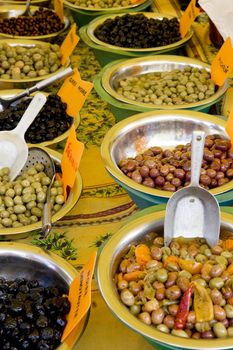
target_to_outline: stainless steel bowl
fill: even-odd
[[[52,73],[43,76],[39,76],[34,78],[20,79],[2,79],[0,76],[0,90],[13,89],[24,89],[30,86],[31,86],[37,82],[50,77],[68,67],[68,66],[70,62],[69,59],[64,66],[62,66],[56,71]],[[30,40],[8,39],[4,39],[0,41],[3,45],[5,43],[8,45],[13,47],[18,46],[22,46],[28,48],[36,47],[38,45],[42,45],[40,46],[46,47],[50,45],[50,43],[48,42],[34,40]]]
[[[66,201],[63,205],[61,209],[52,216],[52,223],[54,223],[66,215],[74,206],[78,200],[81,194],[82,188],[82,180],[81,176],[79,172],[77,172],[73,188],[70,191]],[[42,220],[38,221],[38,222],[28,225],[16,228],[0,228],[0,240],[4,240],[19,239],[23,238],[29,235],[34,231],[40,231],[42,226]],[[49,148],[43,147],[37,145],[36,147],[40,147],[40,148],[45,150],[51,157],[56,164],[61,165],[62,154]]]
[[[184,349],[201,350],[203,349],[214,350],[232,349],[232,338],[218,339],[191,339],[183,338],[160,332],[153,327],[142,323],[138,318],[131,314],[127,308],[121,302],[114,283],[114,277],[118,266],[121,259],[128,251],[131,245],[140,243],[143,239],[145,235],[153,231],[163,234],[163,230],[165,211],[153,212],[145,213],[138,218],[129,223],[116,232],[104,246],[99,257],[97,267],[97,277],[99,289],[106,303],[115,316],[127,326],[144,337],[157,349],[169,350]],[[221,222],[221,231],[233,232],[233,218],[232,214],[222,213]]]
[[[13,280],[17,278],[24,278],[30,280],[38,280],[40,284],[45,287],[58,287],[64,294],[68,294],[70,285],[77,275],[76,269],[70,264],[55,254],[31,245],[10,242],[0,242],[0,254],[1,276],[9,280]],[[65,343],[60,345],[56,350],[73,350],[86,325],[88,318],[86,314],[82,322],[80,332],[77,332],[74,346],[68,347]]]
[[[0,38],[2,39],[6,38],[11,39],[20,39],[27,40],[25,39],[31,40],[31,39],[35,40],[39,40],[50,41],[61,34],[68,29],[68,28],[70,24],[68,17],[64,17],[64,25],[63,29],[57,32],[55,32],[51,34],[36,36],[21,36],[13,35],[2,33],[0,31]],[[6,18],[17,17],[23,13],[25,9],[25,5],[16,5],[18,4],[10,5],[11,4],[7,5],[0,6],[0,19]],[[30,6],[30,10],[32,14],[33,13],[40,8],[36,6]]]
[[[194,103],[188,103],[177,105],[156,105],[152,103],[146,103],[134,101],[117,92],[117,89],[121,80],[129,77],[138,76],[149,73],[158,72],[167,72],[175,69],[184,70],[185,67],[189,66],[194,68],[203,69],[210,73],[211,69],[211,66],[198,60],[186,57],[171,55],[156,55],[154,56],[149,56],[127,60],[112,64],[103,70],[102,77],[102,86],[111,96],[120,101],[136,106],[145,107],[151,109],[158,109],[162,110],[166,109],[170,110],[179,109],[189,109],[201,107],[211,103],[216,103],[225,93],[229,85],[227,79],[222,87],[217,87],[216,92],[211,97]]]
[[[137,183],[125,175],[118,166],[119,160],[130,157],[134,157],[138,154],[142,153],[147,149],[153,146],[159,146],[163,148],[173,148],[179,144],[185,144],[191,141],[192,131],[197,130],[203,130],[208,135],[218,134],[224,138],[228,138],[225,129],[226,122],[220,118],[199,112],[183,110],[177,110],[173,111],[157,111],[137,114],[122,121],[112,127],[105,136],[101,146],[101,153],[102,159],[107,170],[120,184],[126,185],[129,189],[156,197],[171,198],[172,192],[165,191],[152,188]],[[229,191],[233,188],[233,179],[227,183],[219,187],[210,190],[211,193],[215,195]]]
[[[105,20],[114,18],[117,16],[122,16],[126,13],[116,13],[116,14],[100,16],[90,22],[87,27],[87,34],[92,41],[101,46],[109,48],[116,49],[121,51],[136,52],[146,52],[144,53],[153,52],[157,54],[161,53],[161,54],[178,48],[185,44],[188,40],[192,37],[193,33],[192,29],[189,30],[185,37],[178,41],[174,43],[164,46],[157,47],[151,48],[130,48],[122,47],[111,45],[100,40],[95,36],[95,31],[98,26],[102,24]],[[168,14],[148,12],[137,12],[133,13],[130,13],[130,15],[136,15],[142,13],[148,18],[158,19],[161,20],[165,17],[169,19],[176,17]]]
[[[105,7],[93,8],[80,6],[76,5],[70,1],[64,0],[64,4],[71,8],[76,9],[88,11],[93,12],[97,12],[99,11],[108,13],[114,11],[114,12],[129,9],[131,9],[141,5],[142,4],[148,0],[140,0],[136,2],[133,3],[133,2],[129,5],[128,6],[116,7],[109,7],[103,8]]]
[[[52,140],[45,141],[41,143],[33,144],[29,144],[29,146],[40,146],[45,147],[53,145],[58,143],[64,140],[68,137],[70,129],[69,129],[63,133]],[[14,90],[0,90],[0,97],[5,98],[5,99],[10,98],[22,92],[24,90],[16,89]],[[76,130],[80,123],[80,116],[79,113],[76,117],[71,119],[71,126],[74,126]],[[23,99],[16,101],[11,105],[13,106],[17,105]],[[49,93],[43,92],[41,92],[47,96],[49,95]],[[0,105],[0,114],[2,110],[1,102]],[[24,97],[23,100],[31,98],[29,97]],[[33,96],[34,94],[30,95]]]

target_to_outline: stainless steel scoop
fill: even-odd
[[[32,12],[31,14],[30,9],[31,0],[27,0],[26,3],[26,7],[24,11],[21,15],[22,16],[32,16]]]
[[[49,234],[52,228],[52,224],[51,205],[50,201],[51,195],[51,188],[53,184],[55,177],[56,174],[55,165],[53,160],[50,155],[46,151],[41,148],[37,147],[31,147],[30,149],[29,147],[28,157],[25,165],[22,170],[22,172],[33,166],[37,164],[43,164],[44,166],[44,171],[47,176],[51,179],[51,182],[47,191],[46,202],[45,202],[42,214],[42,235],[45,237]]]
[[[202,163],[205,139],[205,133],[202,131],[194,131],[192,135],[191,171],[191,181],[190,185],[175,192],[170,198],[167,204],[166,209],[164,228],[164,242],[166,246],[171,242],[172,238],[181,236],[187,238],[204,237],[209,245],[213,247],[216,245],[219,239],[220,225],[220,210],[219,205],[215,197],[208,191],[203,188],[199,185],[200,172]]]

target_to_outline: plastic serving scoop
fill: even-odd
[[[170,198],[167,204],[166,209],[164,228],[164,244],[168,246],[173,237],[179,237],[181,236],[187,238],[204,237],[209,245],[212,247],[218,244],[220,228],[220,212],[219,205],[215,197],[211,193],[200,186],[199,183],[200,172],[202,163],[205,139],[205,133],[201,131],[194,131],[192,135],[191,173],[191,181],[190,185],[175,192]]]
[[[13,180],[19,173],[23,167],[27,160],[28,154],[28,147],[24,139],[24,135],[26,131],[38,114],[41,109],[44,105],[46,101],[46,96],[41,93],[37,93],[34,97],[26,110],[16,128],[10,131],[0,131],[0,168],[5,167],[10,167],[10,179]]]

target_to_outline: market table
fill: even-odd
[[[20,241],[39,246],[52,251],[58,254],[67,260],[79,270],[88,260],[93,250],[98,248],[107,238],[115,233],[137,210],[136,206],[122,188],[111,179],[105,170],[100,155],[100,147],[102,139],[109,128],[116,122],[105,102],[99,99],[93,90],[81,111],[81,121],[77,131],[77,138],[85,144],[85,148],[80,167],[83,188],[81,197],[76,205],[64,218],[53,225],[52,231],[48,238],[41,239],[38,233]],[[144,339],[124,326],[111,313],[106,306],[99,292],[95,281],[93,279],[92,294],[92,305],[89,323],[78,345],[76,350],[100,350],[115,349],[148,350],[153,348]],[[210,64],[218,49],[210,42],[208,17],[202,13],[195,22],[193,27],[194,31],[193,37],[188,45],[186,45],[184,54],[188,56],[198,58]],[[80,41],[72,57],[72,65],[78,67],[83,79],[91,81],[100,68],[91,51]],[[152,7],[153,11],[176,15],[181,13],[177,0],[155,0]],[[228,117],[233,99],[233,85],[229,89],[223,101],[210,112]],[[65,141],[54,148],[62,153]],[[54,85],[49,91],[57,91],[59,85]]]

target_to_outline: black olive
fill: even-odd
[[[48,326],[48,318],[46,316],[42,315],[40,315],[36,321],[36,325],[40,328],[43,328]]]
[[[39,339],[40,338],[39,333],[37,329],[35,329],[28,335],[28,339],[33,343],[36,343]]]
[[[53,329],[51,327],[47,327],[43,329],[42,328],[41,334],[41,338],[44,340],[48,340],[53,338]]]

